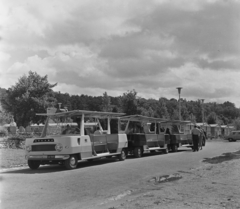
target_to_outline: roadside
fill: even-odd
[[[180,170],[176,173],[163,176],[154,176],[148,179],[144,179],[139,185],[138,187],[128,191],[124,194],[122,194],[117,197],[107,200],[100,205],[99,208],[116,209],[127,209],[149,208],[154,209],[158,208],[167,209],[177,208],[181,209],[200,208],[216,209],[223,208],[240,208],[240,189],[239,191],[240,185],[239,177],[240,169],[240,151],[236,151],[238,152],[226,153],[220,156],[208,159],[204,159],[201,166],[187,171],[182,171]]]

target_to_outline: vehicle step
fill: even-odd
[[[110,153],[108,152],[104,152],[106,153],[98,153],[100,154],[97,153],[98,158],[99,156],[103,156],[110,155]]]
[[[148,148],[148,150],[157,150],[162,149],[164,148],[156,147],[150,147],[152,148]]]

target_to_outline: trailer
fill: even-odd
[[[186,128],[186,125],[190,123],[190,121],[174,120],[168,120],[164,121],[159,121],[160,126],[166,131],[167,129],[169,130],[168,134],[170,138],[170,142],[168,145],[168,149],[173,152],[177,152],[178,148],[181,146],[192,147],[193,143],[192,142],[192,136]]]
[[[164,121],[164,119],[144,116],[140,115],[129,115],[131,116],[126,116],[120,117],[120,125],[119,130],[123,131],[122,132],[127,134],[128,146],[127,148],[128,154],[132,155],[137,158],[141,158],[144,153],[150,153],[154,152],[161,151],[165,153],[168,153],[168,144],[170,143],[170,139],[168,135],[164,133],[162,133],[159,129],[158,121]]]

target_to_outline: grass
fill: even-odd
[[[27,164],[27,160],[25,158],[25,150],[23,149],[0,149],[0,168],[10,168],[15,167],[22,166]]]

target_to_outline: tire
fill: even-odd
[[[125,150],[122,149],[120,156],[119,154],[118,157],[119,161],[124,161],[126,158],[126,154]]]
[[[141,158],[143,153],[143,152],[141,147],[138,147],[134,148],[134,156],[137,158]]]
[[[28,160],[28,165],[30,168],[30,169],[34,170],[38,169],[40,165],[40,161],[30,160]]]
[[[172,144],[171,148],[172,152],[177,152],[178,149],[177,144]]]
[[[74,155],[72,155],[68,158],[70,159],[65,160],[64,164],[66,169],[71,170],[76,168],[78,163],[78,160],[76,156]]]
[[[231,138],[228,139],[230,143],[231,142],[234,140]]]

